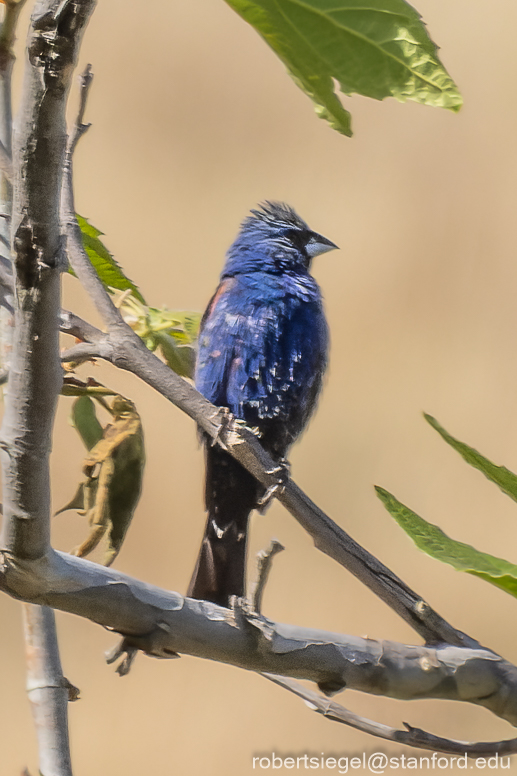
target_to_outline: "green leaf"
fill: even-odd
[[[71,419],[72,425],[76,428],[88,450],[90,450],[99,442],[103,435],[103,429],[97,418],[94,403],[90,396],[84,395],[74,401],[72,408]]]
[[[169,368],[181,376],[190,378],[194,378],[194,372],[196,353],[195,348],[188,344],[180,344],[174,337],[162,332],[157,332],[153,338],[153,349],[158,346]]]
[[[334,129],[351,137],[350,114],[342,106],[334,91],[333,78],[338,82],[342,92],[348,96],[355,93],[379,100],[392,96],[401,101],[409,100],[458,111],[462,103],[461,95],[437,56],[437,47],[430,38],[418,12],[403,0],[225,0],[229,5],[258,32],[283,62],[294,81],[313,100],[317,114],[328,121]]]
[[[181,376],[190,378],[194,377],[196,354],[195,344],[198,334],[201,317],[201,313],[191,312],[173,312],[157,310],[152,310],[156,315],[153,321],[151,316],[151,324],[156,322],[156,328],[152,332],[153,345],[152,349],[159,348],[166,362],[171,369]],[[167,312],[174,321],[167,329],[163,327],[163,315]],[[160,328],[160,320],[162,323]]]
[[[440,425],[436,419],[429,415],[424,413],[424,416],[427,421],[442,437],[445,441],[463,457],[466,462],[483,473],[490,481],[494,483],[507,495],[517,502],[517,476],[505,467],[496,465],[482,455],[474,449],[454,438]]]
[[[151,351],[159,350],[170,368],[181,376],[192,378],[194,374],[195,357],[196,353],[195,345],[202,316],[199,312],[176,311],[160,308],[148,307],[139,303],[133,299],[122,300],[120,309],[125,320],[142,339]]]
[[[122,291],[131,290],[133,294],[140,302],[145,303],[143,297],[138,288],[124,273],[119,265],[98,237],[103,233],[96,228],[80,215],[76,214],[77,221],[81,230],[83,241],[83,245],[99,277],[104,285],[108,290],[113,289]]]
[[[449,564],[459,571],[463,571],[481,578],[510,594],[517,597],[517,566],[505,560],[479,551],[470,545],[450,539],[438,526],[426,521],[400,502],[391,493],[379,487],[375,487],[377,494],[388,511],[414,542],[419,549],[436,559]]]
[[[195,311],[175,311],[170,314],[175,317],[179,324],[184,330],[188,337],[189,343],[194,343],[198,337],[202,314]]]

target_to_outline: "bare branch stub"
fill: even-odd
[[[105,337],[104,333],[87,321],[70,311],[62,309],[60,315],[60,331],[70,335],[83,342],[92,343],[99,342]]]
[[[272,566],[274,556],[286,548],[276,539],[272,539],[268,548],[257,553],[257,579],[252,588],[250,595],[250,603],[252,610],[258,614],[261,612],[262,600],[265,588]]]
[[[111,650],[107,652],[105,656],[107,664],[111,664],[120,659],[121,659],[116,669],[119,676],[124,676],[128,675],[138,652],[138,648],[130,644],[128,638],[123,638],[122,641]]]

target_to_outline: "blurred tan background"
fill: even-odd
[[[105,232],[105,242],[151,304],[202,311],[215,286],[225,253],[248,209],[264,198],[286,200],[314,227],[342,247],[317,261],[314,272],[323,289],[332,336],[331,368],[316,418],[291,457],[295,479],[331,516],[458,627],[517,662],[516,601],[499,590],[430,559],[417,551],[376,499],[371,485],[381,484],[451,536],[517,563],[517,507],[451,451],[420,417],[423,410],[435,415],[450,431],[499,463],[517,471],[517,266],[514,247],[517,185],[515,70],[516,3],[502,0],[491,14],[483,3],[419,1],[418,6],[466,100],[460,115],[412,104],[346,99],[353,114],[354,139],[345,139],[319,120],[263,41],[221,1],[100,4],[87,31],[79,64],[92,63],[95,76],[87,117],[94,125],[78,149],[76,171],[77,209]],[[116,636],[80,618],[57,614],[65,675],[81,689],[81,701],[69,707],[76,776],[95,774],[252,774],[252,755],[271,753],[353,755],[365,752],[412,753],[317,717],[295,698],[251,673],[187,657],[169,663],[138,656],[130,676],[120,680],[102,654],[116,643]],[[82,370],[136,400],[145,425],[148,461],[143,498],[116,567],[148,582],[184,592],[192,569],[204,523],[202,500],[203,461],[192,422],[136,379],[101,364]],[[275,562],[265,601],[265,614],[277,620],[342,632],[416,643],[416,634],[345,571],[319,552],[291,517],[276,503],[265,517],[254,517],[252,552],[277,536],[288,548]],[[18,775],[24,765],[38,772],[30,710],[24,692],[24,665],[19,604],[1,597],[2,638],[0,642],[0,776]],[[404,720],[437,734],[466,740],[508,738],[516,733],[481,708],[436,701],[404,703],[347,692],[340,702],[363,715],[397,726]],[[61,400],[52,462],[55,509],[72,497],[84,450],[67,422],[70,400]],[[81,538],[84,525],[70,513],[54,520],[55,545],[70,550]],[[65,304],[92,320],[97,320],[75,280],[65,279]]]

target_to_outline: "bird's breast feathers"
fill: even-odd
[[[299,405],[296,415],[304,418],[309,415],[321,384],[321,377],[326,365],[328,336],[319,289],[313,278],[308,275],[284,275],[280,278],[262,273],[223,279],[208,307],[200,333],[196,371],[196,384],[199,390],[215,404],[229,407],[232,412],[250,422],[264,418],[293,416],[293,405]]]

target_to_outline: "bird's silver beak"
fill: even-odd
[[[338,248],[336,244],[319,234],[313,233],[310,238],[305,247],[308,255],[311,259],[319,255]]]

